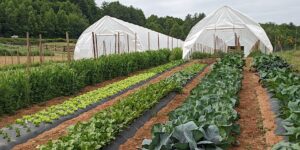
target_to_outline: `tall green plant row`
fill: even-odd
[[[91,59],[80,60],[69,63],[58,63],[32,68],[27,72],[23,69],[9,70],[0,72],[0,114],[5,114],[12,113],[19,109],[29,106],[33,104],[43,102],[55,97],[70,95],[75,93],[85,86],[94,84],[120,76],[126,76],[132,72],[160,65],[169,62],[170,51],[166,50],[161,50],[159,51],[147,51],[147,52],[105,56],[95,60]]]

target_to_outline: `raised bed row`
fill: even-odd
[[[78,123],[70,128],[67,135],[63,137],[56,141],[53,141],[47,144],[40,147],[40,149],[100,149],[106,146],[115,139],[118,134],[128,126],[133,123],[136,118],[138,118],[148,110],[152,108],[163,99],[171,95],[176,91],[180,91],[183,86],[192,78],[199,72],[203,69],[204,65],[194,64],[175,74],[157,83],[152,84],[144,88],[140,89],[127,97],[119,101],[112,106],[98,113],[88,122]]]
[[[238,93],[241,89],[242,71],[242,66],[245,64],[240,55],[230,55],[225,57],[214,65],[213,69],[191,93],[191,94],[187,99],[182,106],[176,109],[169,114],[169,121],[164,124],[157,124],[152,129],[152,140],[147,139],[143,141],[143,149],[147,149],[151,150],[158,149],[216,149],[225,148],[235,142],[234,134],[239,134],[239,126],[234,122],[239,118],[234,108],[238,103]]]
[[[17,119],[15,124],[10,125],[0,130],[0,149],[8,149],[12,147],[17,144],[23,143],[29,139],[34,137],[43,132],[52,128],[56,126],[62,122],[75,117],[86,111],[87,111],[127,91],[141,85],[165,71],[183,63],[182,61],[176,61],[149,70],[145,72],[125,79],[118,82],[113,83],[104,87],[70,99],[61,104],[55,105],[47,108],[41,111],[31,115],[25,116],[21,119]]]
[[[28,70],[22,69],[17,69],[4,71],[0,71],[0,115],[13,113],[20,109],[28,107],[34,104],[44,102],[56,97],[63,96],[72,95],[76,93],[85,86],[103,82],[121,76],[126,76],[130,73],[141,70],[146,69],[168,63],[171,51],[167,50],[139,52],[125,54],[104,56],[97,59],[86,59],[64,63],[52,63],[38,67],[33,67]]]
[[[279,125],[283,127],[284,131],[281,131],[280,135],[287,137],[286,141],[283,141],[275,145],[274,145],[272,149],[277,150],[285,149],[294,150],[300,149],[300,75],[292,71],[291,66],[285,61],[278,56],[270,55],[263,55],[254,57],[253,66],[259,73],[261,80],[262,84],[266,87],[271,94],[271,98],[279,103],[279,112],[274,112],[280,115],[277,117],[284,119]]]

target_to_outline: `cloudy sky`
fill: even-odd
[[[300,0],[118,0],[123,4],[129,6],[131,5],[138,8],[142,9],[147,17],[153,14],[160,16],[166,16],[166,15],[184,18],[188,13],[193,14],[197,12],[203,12],[206,14],[208,14],[222,6],[226,5],[238,10],[246,14],[261,23],[270,22],[283,23],[287,23],[292,22],[300,26]],[[103,1],[116,1],[114,0],[95,0],[99,6],[100,6]]]

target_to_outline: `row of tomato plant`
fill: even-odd
[[[202,79],[201,83],[194,89],[192,91],[190,95],[182,106],[169,113],[169,120],[164,124],[156,124],[152,129],[152,140],[146,139],[143,142],[143,150],[177,149],[179,150],[190,149],[217,149],[226,148],[235,141],[234,135],[239,133],[239,125],[235,123],[238,118],[238,115],[234,108],[238,103],[238,93],[241,89],[242,69],[244,62],[241,55],[234,54],[225,56],[222,60],[217,62],[214,66],[212,71],[208,75]]]
[[[183,61],[174,61],[148,70],[143,73],[129,77],[125,79],[108,85],[98,89],[76,97],[70,99],[66,101],[61,104],[51,106],[34,114],[30,115],[23,116],[21,119],[17,119],[15,122],[23,127],[27,128],[28,132],[30,132],[30,127],[29,129],[28,123],[32,123],[36,126],[38,126],[42,123],[51,123],[55,120],[63,116],[74,114],[77,110],[86,108],[90,105],[109,97],[114,95],[140,82],[148,79],[166,70],[179,65],[183,63]],[[0,130],[0,135],[2,135],[10,142],[10,138],[6,132]],[[17,135],[21,136],[20,133],[20,128],[12,128],[11,130],[15,131]],[[9,125],[8,128],[11,128]]]
[[[273,146],[274,150],[286,149],[295,150],[300,149],[300,77],[299,73],[294,72],[291,66],[284,60],[278,56],[272,55],[260,55],[254,58],[252,66],[257,70],[260,76],[262,84],[272,93],[272,97],[278,99],[280,106],[280,118],[284,119],[282,123],[285,130],[286,131],[280,135],[288,137],[288,141],[285,142],[283,141]]]
[[[127,54],[103,56],[98,59],[88,59],[69,62],[71,63],[54,63],[37,67],[32,67],[28,72],[24,69],[19,69],[3,71],[0,71],[0,115],[3,114],[13,113],[17,110],[38,103],[43,102],[55,97],[62,96],[71,95],[77,92],[85,86],[90,85],[121,76],[126,76],[132,72],[164,64],[169,62],[169,57],[171,53],[169,50],[156,51],[138,52]]]
[[[204,65],[199,64],[195,64],[181,71],[174,74],[170,77],[163,80],[157,83],[151,84],[144,88],[140,89],[127,97],[119,101],[112,106],[104,110],[97,113],[92,119],[87,122],[80,122],[68,129],[68,135],[65,136],[56,141],[52,141],[45,145],[44,145],[39,148],[43,150],[54,149],[101,149],[110,142],[115,139],[118,133],[131,123],[133,122],[133,120],[139,117],[147,110],[151,108],[156,104],[164,97],[173,91],[180,91],[183,86],[194,76],[203,69]]]

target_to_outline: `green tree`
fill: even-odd
[[[181,39],[184,40],[185,36],[184,38],[184,33],[182,27],[176,23],[174,23],[173,26],[170,31],[170,36],[176,37]]]
[[[57,14],[57,31],[59,36],[63,37],[65,32],[69,31],[68,30],[68,28],[69,22],[68,17],[65,11],[60,9]]]

